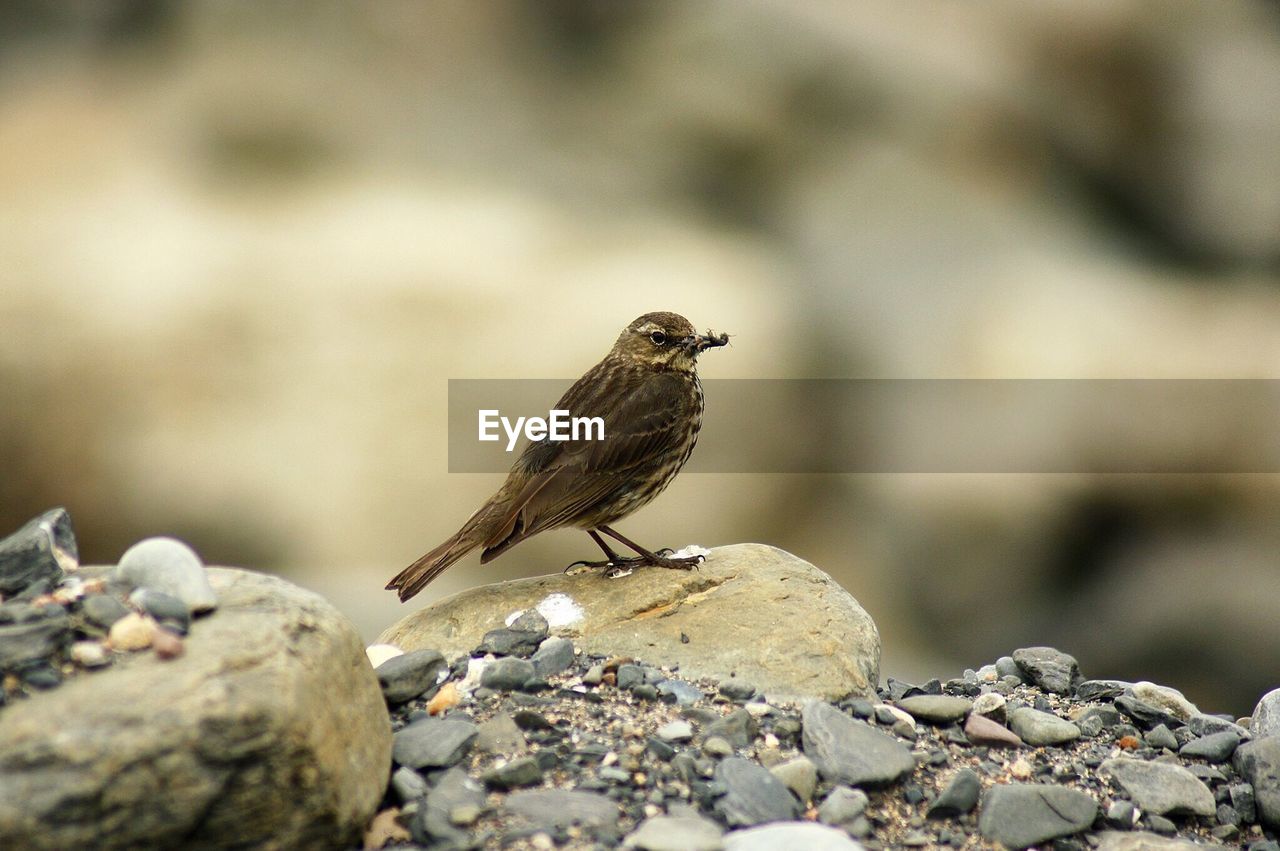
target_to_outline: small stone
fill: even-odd
[[[217,597],[209,583],[204,566],[196,553],[184,543],[173,538],[159,537],[143,540],[125,552],[116,569],[117,577],[132,588],[146,588],[165,593],[182,600],[192,614],[213,610],[217,605]]]
[[[550,637],[543,640],[531,658],[537,676],[545,679],[560,674],[571,666],[574,661],[574,646],[572,640],[562,637]]]
[[[584,685],[592,686],[596,686],[600,685],[603,679],[605,671],[603,665],[596,664],[589,667],[582,679]]]
[[[534,667],[529,660],[509,656],[499,658],[486,665],[481,675],[481,686],[498,691],[508,691],[522,689],[537,676]]]
[[[1144,681],[1133,684],[1132,691],[1134,697],[1169,713],[1182,722],[1187,722],[1194,714],[1199,714],[1199,710],[1178,690]]]
[[[719,688],[720,693],[731,700],[742,702],[747,701],[755,695],[757,690],[754,685],[735,679],[729,679],[720,683]]]
[[[716,735],[707,737],[704,742],[702,748],[702,752],[707,755],[717,758],[729,757],[735,753],[735,749],[732,743],[727,739],[722,736]]]
[[[1150,829],[1158,834],[1168,836],[1176,833],[1176,825],[1170,820],[1162,816],[1148,813],[1145,818]]]
[[[535,785],[541,782],[543,775],[542,770],[536,758],[532,756],[523,756],[495,766],[485,773],[483,779],[488,785],[505,790],[521,787]]]
[[[470,721],[428,718],[413,723],[396,732],[393,737],[393,760],[396,764],[415,769],[430,768],[445,768],[457,764],[467,753],[478,734],[478,727]]]
[[[905,698],[898,702],[899,707],[907,712],[914,718],[933,724],[949,724],[960,720],[968,714],[973,706],[973,702],[965,698],[942,695],[919,695]]]
[[[721,761],[715,771],[715,780],[725,786],[725,794],[716,801],[716,810],[731,827],[752,826],[768,822],[791,820],[799,816],[799,806],[789,790],[766,769],[752,761],[737,757],[728,757]]]
[[[455,707],[460,701],[461,697],[458,687],[451,681],[443,684],[427,703],[426,710],[430,716],[440,715]]]
[[[996,677],[1000,678],[1007,677],[1014,677],[1021,680],[1023,676],[1022,670],[1013,657],[1005,655],[998,658],[992,667]]]
[[[17,594],[36,582],[45,580],[52,586],[62,579],[66,570],[72,569],[78,565],[77,547],[67,511],[63,508],[55,508],[29,521],[12,534],[0,540],[0,597],[8,597]]]
[[[31,618],[0,627],[0,670],[18,670],[49,659],[58,653],[72,638],[70,620],[59,607],[51,616],[45,617],[33,607],[24,607],[30,609]],[[13,615],[12,608],[23,604],[10,603],[4,607]]]
[[[504,812],[518,816],[536,825],[548,828],[567,827],[576,823],[586,827],[598,827],[615,824],[619,816],[618,804],[603,795],[584,791],[556,789],[540,789],[515,792],[509,795],[503,803],[502,808]]]
[[[1280,830],[1280,736],[1266,736],[1241,745],[1236,749],[1233,759],[1233,765],[1238,773],[1252,785],[1257,813],[1261,821],[1273,830]],[[1237,804],[1243,814],[1245,810]]]
[[[972,713],[988,717],[998,722],[1002,722],[1005,718],[1007,699],[1002,695],[994,691],[981,694],[973,701]]]
[[[641,823],[638,828],[626,837],[623,844],[625,848],[636,848],[642,851],[719,851],[723,846],[722,838],[723,829],[714,821],[692,813],[687,815],[654,816]]]
[[[1085,680],[1076,684],[1075,689],[1076,696],[1082,700],[1091,701],[1109,700],[1124,694],[1131,689],[1132,684],[1124,681],[1114,680]]]
[[[85,668],[96,668],[109,664],[110,660],[104,646],[98,641],[87,640],[74,642],[71,646],[70,652],[71,660]]]
[[[657,685],[658,696],[682,706],[690,706],[705,698],[704,693],[699,689],[689,684],[679,680],[665,680]]]
[[[623,664],[618,666],[616,684],[619,689],[633,689],[644,682],[644,675],[642,667],[637,664]]]
[[[862,846],[853,840],[843,831],[810,822],[782,822],[733,831],[724,836],[724,851],[780,851],[793,849],[807,851],[861,851]]]
[[[1077,661],[1070,655],[1049,647],[1032,647],[1016,650],[1011,657],[1024,677],[1047,691],[1058,694],[1071,694],[1073,685],[1081,679]]]
[[[1145,734],[1143,738],[1150,747],[1158,749],[1178,750],[1178,741],[1166,725],[1160,724],[1153,728]]]
[[[818,819],[825,825],[842,826],[850,824],[863,815],[869,804],[869,799],[866,793],[859,789],[855,789],[838,784],[827,796],[818,808]]]
[[[811,799],[817,786],[817,769],[813,762],[805,756],[797,756],[769,767],[769,771],[792,792],[802,804],[807,804]]]
[[[1078,739],[1081,734],[1080,729],[1074,724],[1053,714],[1026,707],[1021,707],[1009,713],[1010,728],[1025,743],[1032,746],[1060,745]]]
[[[995,721],[985,716],[974,713],[969,716],[963,728],[966,736],[972,744],[999,747],[1020,747],[1024,742],[1014,733]]]
[[[546,633],[537,633],[503,627],[489,631],[484,636],[480,645],[476,648],[476,652],[481,655],[489,653],[499,656],[517,656],[526,657],[534,653],[546,637]]]
[[[758,723],[754,717],[744,709],[737,709],[706,726],[706,736],[720,736],[728,740],[734,748],[744,748],[750,745],[758,731]]]
[[[1216,733],[1230,731],[1242,740],[1250,738],[1262,738],[1263,736],[1258,735],[1231,721],[1217,716],[1200,713],[1192,716],[1187,723],[1187,727],[1194,736],[1204,736]]]
[[[191,616],[184,602],[172,595],[151,589],[138,588],[129,597],[130,603],[151,616],[161,625],[171,629],[180,635],[187,635],[191,621]]]
[[[375,669],[388,660],[404,653],[400,648],[389,644],[374,644],[366,647],[366,655],[369,660],[371,666]]]
[[[1068,787],[1039,784],[1004,784],[991,787],[983,799],[979,817],[979,830],[984,838],[1016,848],[1023,848],[1086,830],[1091,826],[1098,812],[1097,802],[1088,794]]]
[[[391,787],[396,796],[403,804],[426,796],[428,792],[428,787],[424,778],[415,770],[405,767],[399,767],[393,772],[391,780]]]
[[[1162,708],[1132,696],[1122,695],[1114,700],[1114,706],[1140,726],[1149,729],[1161,723],[1171,727],[1178,726],[1182,723],[1178,717]]]
[[[425,694],[436,686],[440,673],[447,668],[443,655],[435,650],[426,649],[398,655],[386,661],[375,670],[384,698],[390,706],[401,704]]]
[[[910,750],[895,739],[862,722],[849,717],[830,704],[814,700],[804,707],[802,741],[804,754],[815,763],[823,777],[833,782],[851,785],[882,785],[891,783],[915,769],[915,763]]]
[[[656,736],[660,739],[667,742],[676,742],[687,741],[693,738],[693,730],[691,725],[688,721],[678,720],[667,723],[656,730]]]
[[[1138,814],[1132,801],[1121,799],[1117,799],[1110,805],[1105,815],[1105,820],[1109,826],[1122,830],[1131,830],[1137,820]]]
[[[108,629],[116,622],[130,613],[130,609],[114,597],[108,594],[94,594],[85,596],[81,604],[81,608],[87,621],[103,629]]]
[[[131,612],[112,626],[107,637],[113,650],[121,652],[128,652],[144,649],[151,646],[157,626],[154,620],[147,616]]]
[[[486,798],[484,787],[469,777],[461,767],[454,767],[440,773],[411,825],[415,841],[423,844],[458,847],[465,844],[466,834],[456,828],[474,823],[483,810]]]
[[[527,749],[527,743],[524,734],[510,714],[503,712],[495,715],[478,726],[476,739],[474,745],[477,750],[487,753],[508,756],[512,756],[524,753]]]
[[[1188,758],[1203,759],[1210,763],[1222,763],[1230,759],[1240,742],[1240,737],[1231,731],[1224,731],[1188,741],[1179,751],[1180,755]]]
[[[946,818],[961,815],[970,811],[976,806],[981,790],[980,780],[976,772],[968,768],[963,768],[955,773],[944,789],[929,807],[926,814],[930,818]]]
[[[400,811],[394,807],[378,812],[369,824],[364,836],[363,848],[367,851],[378,851],[390,844],[401,844],[412,839],[410,832],[401,825],[399,821]]]
[[[1170,813],[1187,813],[1204,816],[1213,815],[1216,807],[1212,793],[1202,782],[1180,765],[1119,757],[1102,762],[1101,771],[1109,773],[1142,811],[1158,815]]]
[[[181,657],[185,651],[185,642],[181,636],[173,632],[167,627],[162,626],[155,630],[152,639],[152,646],[158,658],[167,661]]]

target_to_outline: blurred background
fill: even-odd
[[[574,378],[597,360],[632,317],[664,308],[736,337],[702,360],[704,378],[1280,378],[1280,7],[1267,2],[1076,0],[907,3],[768,0],[703,2],[319,3],[147,0],[9,1],[0,6],[0,529],[7,531],[54,504],[70,508],[85,562],[112,562],[140,536],[175,533],[210,561],[274,571],[329,597],[369,638],[414,607],[476,583],[550,572],[594,552],[586,536],[567,531],[538,537],[482,570],[472,556],[405,607],[381,587],[392,574],[455,530],[503,476],[448,474],[445,435],[448,378]],[[766,541],[831,572],[876,617],[885,645],[883,674],[910,680],[954,676],[1022,645],[1051,644],[1077,655],[1087,676],[1154,680],[1181,688],[1205,710],[1247,713],[1280,672],[1280,477],[1272,475],[727,475],[689,473],[621,529],[651,546]],[[1079,452],[1110,451],[1084,424],[1071,424]],[[856,411],[796,411],[838,421]]]

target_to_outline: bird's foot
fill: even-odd
[[[651,561],[646,560],[645,563],[669,569],[694,570],[705,560],[705,556],[699,555],[680,557],[670,557],[671,549],[665,548],[655,553],[658,559]]]
[[[637,556],[627,558],[621,557],[597,561],[582,560],[572,563],[565,568],[564,573],[571,576],[579,575],[596,570],[600,570],[605,578],[619,578],[630,574],[637,567],[649,563],[645,558]]]

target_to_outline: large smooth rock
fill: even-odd
[[[568,576],[559,573],[465,590],[409,615],[383,633],[379,640],[409,650],[437,648],[449,659],[468,652],[512,612],[535,607],[547,617],[553,634],[572,637],[582,652],[634,657],[679,666],[683,677],[727,679],[732,674],[764,691],[770,697],[817,697],[831,701],[853,694],[871,697],[879,676],[880,639],[874,622],[853,597],[818,568],[779,549],[757,543],[716,548],[699,568],[689,572],[645,567],[617,580],[595,574]]]
[[[358,842],[386,787],[392,740],[387,710],[358,633],[345,617],[320,597],[272,576],[212,567],[207,572],[221,602],[218,612],[194,623],[182,658],[161,662],[151,653],[124,654],[106,671],[68,678],[61,686],[0,708],[0,847],[29,849],[228,848],[347,848]]]
[[[1280,736],[1269,736],[1240,745],[1234,753],[1233,764],[1237,771],[1253,785],[1258,813],[1263,823],[1275,830],[1280,830]]]
[[[1280,688],[1276,688],[1264,695],[1257,704],[1253,712],[1249,730],[1255,738],[1280,735]]]
[[[1184,767],[1167,763],[1147,761],[1125,757],[1119,757],[1104,761],[1101,766],[1102,773],[1110,774],[1140,808],[1147,812],[1162,815],[1169,813],[1188,813],[1201,816],[1212,816],[1215,811],[1214,795],[1205,784]]]
[[[1009,784],[990,787],[982,801],[979,818],[979,830],[985,838],[1012,848],[1023,848],[1053,839],[1078,833],[1090,827],[1099,811],[1096,801],[1087,793],[1065,787],[1040,784]]]
[[[803,708],[802,742],[804,754],[815,763],[823,777],[833,782],[853,785],[880,786],[894,782],[914,769],[915,763],[910,749],[893,737],[849,716],[830,704],[814,701]]]

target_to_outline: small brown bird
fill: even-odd
[[[481,563],[488,563],[514,545],[542,531],[568,526],[586,530],[607,556],[605,561],[575,563],[586,566],[613,569],[644,565],[691,569],[702,557],[671,558],[669,549],[651,553],[609,527],[651,501],[673,480],[692,453],[701,425],[704,403],[695,358],[708,348],[727,345],[728,334],[698,335],[688,319],[667,311],[643,314],[624,329],[607,356],[572,385],[554,407],[574,417],[602,417],[604,424],[604,439],[532,442],[518,457],[502,487],[453,536],[398,574],[386,587],[397,591],[402,602],[415,595],[438,575],[475,548],[482,547]],[[639,554],[635,557],[621,557],[599,536],[602,532]]]

